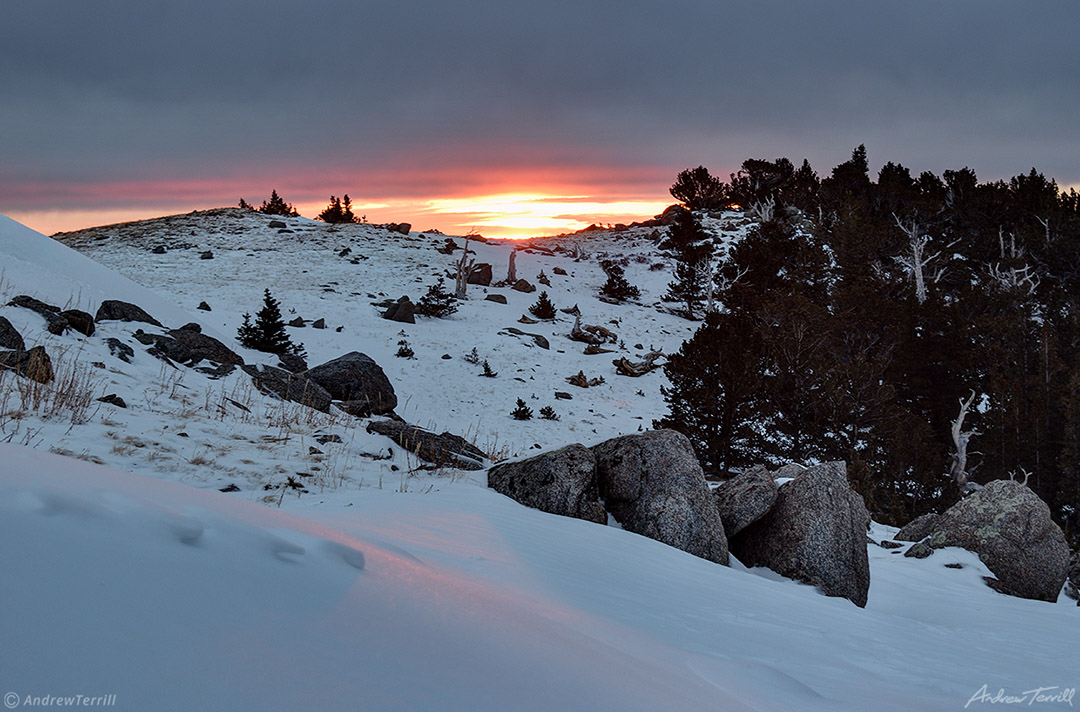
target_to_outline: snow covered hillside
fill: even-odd
[[[260,394],[241,370],[224,376],[164,365],[133,338],[134,328],[160,332],[147,324],[102,321],[93,335],[47,333],[45,320],[25,308],[1,306],[28,345],[44,345],[52,356],[58,385],[31,390],[12,372],[0,371],[0,598],[0,688],[21,706],[47,695],[115,695],[118,709],[539,710],[559,709],[952,710],[986,704],[999,689],[1017,697],[1041,687],[1048,696],[1076,687],[1080,673],[1073,650],[1080,633],[1080,615],[1072,600],[1052,604],[998,595],[981,581],[989,572],[973,553],[948,548],[923,561],[869,543],[871,587],[865,610],[763,570],[719,566],[623,530],[532,511],[486,488],[483,473],[431,469],[350,415],[316,412]],[[535,294],[470,284],[467,302],[451,317],[404,324],[384,320],[372,303],[408,294],[415,301],[462,253],[441,253],[446,237],[286,218],[283,233],[266,216],[229,209],[85,231],[57,243],[0,216],[0,305],[21,294],[92,311],[102,299],[131,300],[172,328],[195,321],[254,363],[271,360],[234,343],[242,313],[257,311],[265,288],[309,325],[289,330],[315,365],[355,349],[382,365],[398,393],[398,413],[411,423],[466,435],[494,459],[646,429],[663,411],[661,370],[638,378],[616,375],[612,359],[677,349],[695,325],[664,312],[658,300],[671,276],[646,229],[535,241],[516,255],[517,275],[539,286]],[[618,335],[610,353],[590,355],[567,337],[574,317],[560,312],[557,322],[518,323],[540,292]],[[637,303],[613,305],[598,299],[601,257],[626,258],[627,277],[643,290]],[[470,244],[502,280],[514,244]],[[509,414],[517,398],[556,409],[560,420],[515,421]],[[745,228],[733,215],[714,225],[735,241]],[[579,371],[604,383],[582,390],[565,380]],[[468,356],[473,348],[499,375],[486,379]],[[117,358],[109,338],[132,347],[130,363]],[[113,392],[125,399],[126,409],[95,400]],[[877,543],[896,531],[876,524],[869,536]],[[394,356],[404,339],[416,358]],[[484,293],[505,295],[507,305],[486,300]],[[552,285],[536,284],[541,269]]]

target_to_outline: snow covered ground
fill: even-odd
[[[105,323],[93,337],[47,335],[42,318],[20,308],[0,307],[31,345],[40,343],[95,396],[116,391],[129,402],[126,411],[94,401],[73,418],[64,408],[24,408],[14,375],[0,374],[0,473],[0,692],[23,707],[38,696],[113,695],[118,709],[539,710],[566,709],[951,710],[989,705],[999,689],[1017,697],[1040,687],[1048,697],[1080,684],[1074,644],[1080,637],[1080,610],[1067,598],[1054,605],[999,595],[981,583],[987,569],[971,553],[949,548],[921,561],[870,544],[871,586],[866,610],[763,571],[721,567],[624,531],[529,510],[485,488],[483,473],[431,472],[395,446],[393,459],[380,459],[391,441],[364,432],[361,420],[313,414],[255,393],[239,372],[218,381],[190,369],[169,370],[129,337],[134,324]],[[454,258],[435,251],[445,238],[287,219],[292,233],[277,233],[263,216],[226,212],[104,230],[71,243],[133,283],[53,241],[0,217],[0,302],[20,293],[91,310],[103,297],[135,301],[171,327],[194,320],[230,344],[243,312],[257,310],[264,286],[305,319],[325,318],[330,329],[293,329],[315,364],[355,349],[369,354],[387,370],[409,422],[468,435],[494,456],[508,456],[635,431],[663,413],[660,371],[635,380],[614,374],[611,358],[677,348],[693,326],[656,308],[671,271],[648,269],[662,261],[646,234],[564,238],[581,255],[518,253],[518,273],[532,281],[543,268],[557,307],[580,306],[584,322],[607,325],[626,345],[612,354],[587,356],[565,336],[572,322],[517,324],[537,295],[501,290],[509,305],[482,301],[483,288],[470,286],[470,300],[450,319],[403,325],[381,320],[371,302],[408,293],[415,301]],[[629,256],[628,277],[643,289],[640,305],[607,305],[594,297],[604,278],[596,262],[603,253]],[[517,397],[558,410],[560,421],[514,421],[508,414]],[[476,248],[502,279],[512,245],[492,244]],[[114,358],[103,341],[111,335],[136,348],[131,365]],[[488,380],[462,358],[473,346],[500,375]],[[549,351],[502,332],[508,325],[549,337]],[[583,391],[563,380],[579,370],[606,383]],[[416,351],[415,361],[393,356],[401,338]],[[896,531],[876,525],[870,536],[877,542]],[[573,392],[573,401],[554,400],[555,390]],[[290,476],[307,491],[283,487]],[[213,312],[193,309],[205,299]]]

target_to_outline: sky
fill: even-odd
[[[359,3],[354,0],[191,0],[181,3],[146,0],[36,0],[5,3],[0,11],[0,211],[44,233],[263,200],[275,189],[309,218],[343,193],[370,222],[411,222],[415,228],[494,235],[557,233],[595,222],[626,222],[651,216],[673,201],[667,190],[680,170],[702,164],[725,179],[747,158],[806,158],[822,176],[865,143],[873,172],[891,160],[918,172],[971,167],[982,180],[1007,179],[1035,167],[1063,186],[1080,186],[1080,80],[1080,4],[1066,1],[918,0],[891,3],[831,0],[808,2],[693,0],[546,0],[529,3],[488,0],[401,0]]]

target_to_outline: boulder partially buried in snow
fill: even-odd
[[[559,450],[545,453],[527,459],[493,466],[488,473],[488,486],[520,503],[549,513],[578,518],[598,523],[606,523],[607,516],[599,500],[594,455],[589,449],[580,444],[573,444]]]
[[[394,420],[376,420],[368,424],[367,431],[390,437],[401,447],[420,458],[439,467],[445,467],[469,470],[478,470],[483,469],[484,453],[463,437],[447,432],[437,434],[423,429],[417,426]]]
[[[994,480],[956,504],[939,517],[929,536],[929,544],[933,547],[957,546],[975,552],[1000,582],[994,586],[999,591],[1020,597],[1053,602],[1057,600],[1067,575],[1070,553],[1062,530],[1053,520],[1048,506],[1026,485],[1010,480]]]
[[[834,462],[808,468],[779,488],[777,501],[767,515],[748,526],[731,540],[732,553],[747,566],[765,566],[782,575],[817,586],[827,595],[847,598],[860,607],[865,607],[870,583],[866,530],[869,517],[862,498],[850,489],[844,462]]]
[[[285,400],[301,404],[323,412],[329,412],[332,399],[331,395],[317,383],[302,374],[295,374],[280,368],[264,365],[245,365],[241,368],[251,376],[254,384],[261,392],[273,394]]]
[[[723,524],[725,533],[730,538],[765,515],[775,503],[778,496],[778,489],[773,476],[764,466],[756,466],[732,478],[713,491]]]
[[[111,320],[148,323],[159,327],[163,325],[137,305],[118,300],[103,300],[100,305],[94,318],[96,322]]]
[[[590,448],[596,459],[597,484],[608,510],[625,529],[662,542],[702,558],[726,565],[729,557],[727,540],[719,513],[689,440],[683,434],[670,430],[658,430],[615,438]]]
[[[343,401],[349,404],[348,412],[355,415],[382,414],[391,412],[397,406],[397,397],[389,380],[379,365],[365,354],[358,352],[351,352],[338,358],[310,369],[301,374],[320,385],[336,400]]]

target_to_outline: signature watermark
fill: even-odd
[[[1060,686],[1050,686],[1036,688],[1017,693],[1012,693],[1000,688],[992,692],[985,683],[967,702],[964,707],[966,709],[974,703],[1004,704],[1030,706],[1037,704],[1066,704],[1071,708],[1077,688],[1064,688]]]
[[[48,707],[114,707],[118,699],[116,694],[93,695],[82,694],[64,695],[44,694],[46,695],[20,694],[16,692],[7,692],[3,698],[4,707],[8,709]]]

